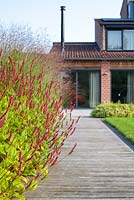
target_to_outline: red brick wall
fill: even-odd
[[[97,60],[93,61],[74,61],[70,62],[72,61],[65,62],[65,68],[72,69],[92,69],[97,68],[98,69],[99,68],[100,70],[100,61],[95,61]]]
[[[101,64],[101,103],[108,102],[112,101],[111,100],[111,79],[110,66],[110,62],[102,61]]]
[[[111,63],[111,69],[120,69],[118,70],[123,69],[130,70],[128,69],[134,70],[134,61],[114,61],[112,62]]]
[[[108,102],[112,101],[111,100],[111,70],[116,70],[114,69],[121,70],[125,70],[123,69],[130,70],[134,70],[134,61],[100,61],[73,61],[71,62],[65,62],[65,68],[69,70],[70,69],[100,69],[101,71],[101,103]]]
[[[104,26],[101,20],[99,19],[95,19],[95,41],[98,45],[101,50],[105,50],[105,42],[106,44],[105,40],[106,42],[105,37],[106,35]]]

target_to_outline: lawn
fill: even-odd
[[[127,118],[107,117],[109,118],[105,118],[105,121],[115,128],[122,134],[124,135],[126,139],[127,139],[131,142],[134,143],[134,118]]]

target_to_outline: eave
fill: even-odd
[[[64,61],[134,61],[134,58],[64,58]]]

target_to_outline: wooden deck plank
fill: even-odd
[[[112,198],[112,200],[121,199],[129,200],[130,199],[134,199],[134,154],[132,150],[122,141],[99,119],[85,118],[81,118],[76,131],[74,135],[68,140],[63,150],[64,154],[66,154],[76,141],[78,145],[74,153],[61,162],[57,164],[49,174],[49,178],[42,182],[41,182],[36,191],[27,193],[27,199],[30,200],[47,200],[52,199],[59,200],[85,200],[94,198],[95,199],[108,199]]]

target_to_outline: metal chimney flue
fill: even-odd
[[[64,12],[66,7],[65,6],[61,6],[61,48],[64,52]]]
[[[130,19],[134,19],[134,1],[132,0],[131,1],[129,0],[128,3],[128,18]]]

